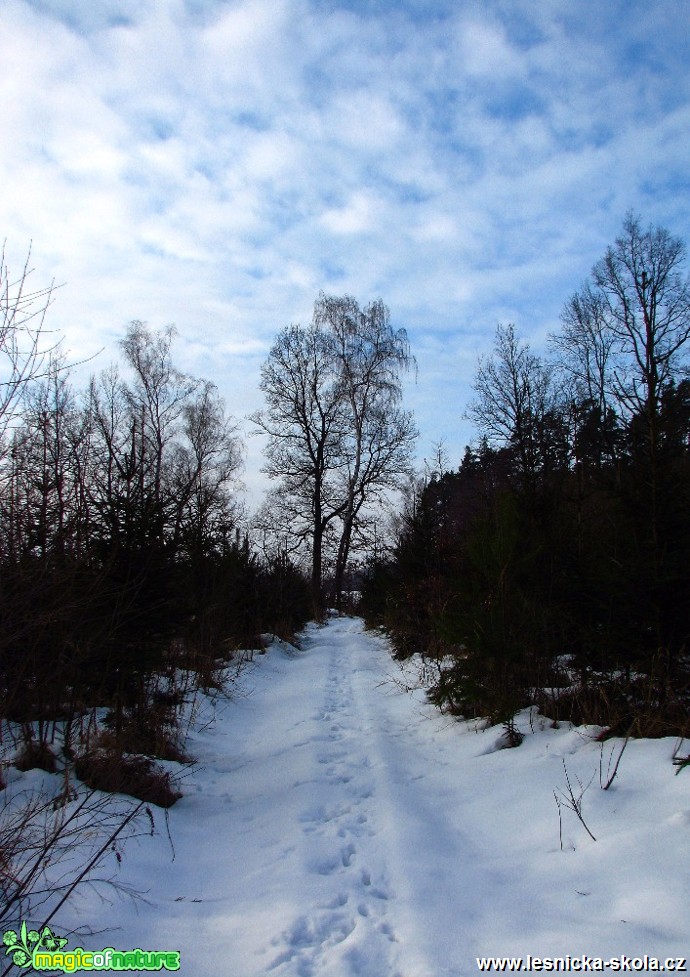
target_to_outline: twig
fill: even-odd
[[[604,790],[608,790],[611,786],[616,777],[621,759],[631,737],[634,726],[636,721],[634,721],[627,732],[613,768],[613,772],[610,772],[611,768],[611,762],[614,752],[613,748],[610,756],[607,771],[608,778],[605,786],[603,783],[603,743],[601,744],[600,765],[600,787]]]
[[[582,812],[582,801],[584,794],[591,784],[594,776],[586,786],[582,785],[581,781],[577,778],[580,791],[576,797],[564,758],[562,758],[563,766],[568,790],[567,794],[559,789],[558,792],[561,796],[566,807],[574,813],[593,841],[597,840],[589,828],[584,819]],[[556,791],[554,791],[559,812],[559,820],[560,816],[561,803],[556,795]],[[561,850],[562,848],[562,833],[561,835]]]

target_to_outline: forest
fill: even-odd
[[[687,735],[690,692],[688,560],[690,541],[690,295],[682,240],[629,214],[621,233],[563,309],[561,325],[540,356],[511,324],[497,326],[493,348],[477,365],[469,413],[478,434],[455,470],[439,444],[437,466],[415,473],[416,422],[402,404],[402,379],[416,365],[408,338],[380,299],[361,307],[353,297],[318,295],[311,324],[284,327],[267,356],[259,379],[266,406],[249,420],[265,436],[265,471],[274,486],[257,512],[247,512],[241,492],[242,436],[212,381],[189,376],[174,365],[174,331],[132,321],[120,343],[120,358],[76,390],[69,358],[46,327],[53,289],[32,289],[29,261],[17,276],[0,263],[0,707],[4,770],[38,768],[63,775],[62,806],[73,800],[76,782],[167,808],[181,795],[164,761],[186,759],[182,720],[200,689],[221,694],[246,656],[261,652],[265,633],[292,639],[309,619],[321,620],[330,608],[355,611],[391,637],[397,658],[420,656],[432,701],[449,714],[501,722],[517,746],[513,716],[532,703],[554,721],[599,724],[607,736]],[[14,919],[36,880],[37,867],[50,853],[46,830],[59,802],[0,811],[0,856],[16,872],[3,881],[6,919]]]
[[[64,770],[67,784],[73,775],[95,788],[122,791],[159,804],[173,804],[179,794],[153,760],[185,759],[180,719],[196,691],[222,687],[229,671],[262,646],[266,633],[291,638],[311,618],[322,619],[327,604],[340,605],[351,552],[362,550],[376,501],[411,471],[415,429],[411,415],[400,407],[400,373],[411,361],[405,330],[395,330],[380,299],[362,310],[352,298],[319,297],[311,324],[287,327],[278,336],[261,373],[268,408],[251,419],[267,436],[267,471],[278,484],[258,513],[247,513],[241,489],[243,441],[212,382],[183,373],[174,363],[174,328],[158,330],[132,321],[119,345],[121,359],[92,376],[85,390],[74,389],[70,364],[44,324],[53,290],[30,290],[28,263],[14,280],[2,260],[3,323],[0,347],[5,375],[0,466],[0,698],[5,742],[18,769]]]
[[[493,351],[479,361],[470,411],[479,435],[456,470],[446,470],[441,452],[437,469],[415,483],[398,518],[393,552],[373,562],[362,600],[369,621],[382,623],[393,637],[399,656],[422,652],[433,669],[432,698],[448,712],[510,723],[516,710],[534,702],[556,721],[600,724],[611,736],[688,734],[690,604],[688,558],[690,543],[690,378],[686,351],[690,334],[690,292],[684,272],[684,243],[662,228],[644,228],[632,213],[615,243],[595,265],[588,282],[565,303],[560,331],[551,336],[547,355],[536,355],[512,325],[497,327]]]

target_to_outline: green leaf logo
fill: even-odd
[[[19,949],[14,952],[13,957],[13,962],[18,966],[23,968],[29,966],[31,962],[31,956],[27,950]]]
[[[66,946],[68,942],[66,938],[55,935],[47,925],[40,933],[36,930],[29,930],[23,921],[19,934],[12,930],[5,931],[2,940],[6,955],[12,955],[12,962],[19,967],[24,968],[31,966],[34,952],[41,947],[53,953]]]
[[[68,942],[67,938],[60,937],[53,934],[49,927],[45,927],[40,936],[41,945],[47,950],[51,952],[55,952],[64,948]]]

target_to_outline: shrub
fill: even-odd
[[[19,771],[26,771],[37,768],[53,774],[57,769],[56,758],[50,748],[46,743],[32,739],[25,742],[19,755],[14,764]]]
[[[125,716],[119,729],[115,731],[102,733],[99,739],[100,746],[110,752],[125,754],[140,754],[165,760],[187,762],[188,758],[181,747],[175,723],[170,717],[167,710],[152,702],[146,716]],[[105,718],[105,725],[112,729],[115,724],[115,718],[112,713]]]
[[[182,795],[172,784],[170,773],[163,770],[152,760],[143,756],[126,755],[114,750],[99,749],[78,758],[75,764],[75,774],[89,787],[111,793],[122,793],[164,808],[170,808]]]

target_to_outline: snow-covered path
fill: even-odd
[[[405,757],[404,733],[411,720],[410,702],[391,679],[396,670],[383,641],[363,632],[361,621],[340,618],[324,629],[309,629],[297,658],[276,663],[279,674],[263,682],[240,707],[252,711],[240,741],[229,744],[229,765],[236,773],[241,763],[250,776],[220,781],[230,835],[205,870],[202,943],[207,950],[210,975],[224,958],[228,973],[244,977],[261,974],[290,975],[375,975],[460,973],[448,963],[448,949],[439,933],[451,937],[455,929],[443,876],[458,869],[458,831],[433,814],[433,801],[420,810],[418,785],[407,781],[410,768],[416,772],[433,758]],[[226,768],[209,757],[210,768],[222,776]],[[209,904],[211,888],[227,892]],[[207,802],[208,783],[200,789],[202,808]],[[426,864],[414,867],[415,858],[423,851]],[[215,755],[218,742],[207,741]],[[433,922],[427,933],[425,917]],[[429,862],[429,849],[438,854]],[[272,666],[261,662],[264,673]]]
[[[384,639],[364,631],[359,620],[334,618],[325,628],[308,627],[298,650],[276,643],[241,676],[240,692],[211,716],[200,715],[188,747],[200,762],[186,780],[184,797],[169,813],[175,860],[164,831],[128,844],[119,870],[123,882],[147,892],[146,902],[102,904],[91,894],[73,905],[74,922],[108,929],[106,943],[117,948],[181,949],[181,973],[197,977],[447,977],[477,974],[477,955],[642,954],[681,955],[687,946],[686,910],[690,902],[690,776],[673,777],[671,740],[629,743],[614,788],[603,792],[596,781],[582,793],[583,812],[598,841],[593,843],[572,813],[562,812],[563,848],[554,791],[565,787],[564,763],[573,783],[589,784],[599,768],[601,747],[582,729],[557,729],[523,714],[524,744],[517,750],[499,750],[501,729],[478,731],[473,724],[450,721],[425,703],[422,690],[407,692]],[[95,949],[105,941],[95,935],[85,945]]]

